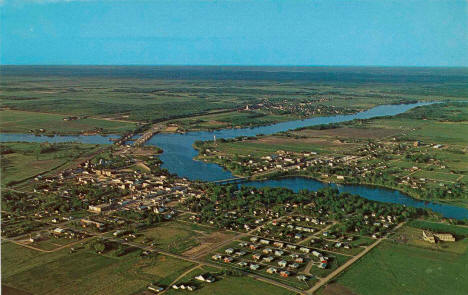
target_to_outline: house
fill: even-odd
[[[258,241],[258,237],[252,237],[251,236],[250,241],[255,243],[256,242]]]
[[[264,254],[268,254],[272,253],[273,250],[270,248],[266,248],[262,251]]]
[[[280,242],[274,242],[274,244],[273,244],[275,247],[282,248],[284,247],[284,243]]]
[[[248,243],[246,242],[240,242],[238,245],[241,247],[247,247],[248,245]]]
[[[275,250],[274,254],[276,255],[274,256],[282,256],[284,253],[284,251],[280,250]]]
[[[101,230],[104,229],[105,225],[106,224],[94,221],[87,219],[81,219],[80,221],[82,226],[85,227],[89,226],[91,225],[96,227],[96,228]]]
[[[273,257],[269,256],[268,257],[264,257],[263,260],[264,261],[268,263],[272,262],[274,259]]]
[[[223,261],[226,263],[230,263],[233,262],[234,259],[232,257],[226,256],[228,257],[225,257]]]
[[[164,288],[159,286],[154,285],[150,285],[146,288],[149,290],[153,292],[158,293],[164,290]]]
[[[252,257],[254,260],[258,260],[261,259],[261,255],[256,253],[257,254],[253,254]]]
[[[53,233],[59,235],[65,232],[65,229],[61,228],[57,228],[55,229],[54,229]]]
[[[216,254],[212,256],[213,261],[214,260],[218,260],[222,259],[222,256],[220,254]]]
[[[296,276],[296,278],[300,281],[306,281],[308,279],[307,276],[301,274],[301,275]]]
[[[310,249],[305,247],[301,247],[299,250],[302,252],[306,253],[310,253]]]
[[[196,275],[195,279],[201,281],[211,283],[215,281],[215,277],[214,277],[210,274],[201,274],[197,276]]]
[[[318,268],[325,269],[327,268],[327,263],[322,262],[318,264]]]
[[[267,273],[272,274],[277,273],[277,269],[273,267],[271,267],[266,270]]]
[[[290,273],[289,271],[281,271],[280,274],[281,277],[289,277]]]
[[[261,244],[268,245],[270,244],[270,241],[269,240],[261,239],[260,242]]]
[[[292,263],[294,264],[290,264],[289,267],[293,269],[295,269],[299,268],[300,265],[297,263]]]
[[[229,248],[225,250],[225,253],[230,255],[234,253],[234,249],[233,248]]]
[[[96,213],[100,213],[102,212],[110,209],[110,204],[102,204],[98,205],[89,205],[89,211]]]
[[[281,267],[286,267],[287,265],[287,261],[283,260],[282,260],[278,262],[278,265]]]
[[[246,262],[242,261],[237,264],[241,267],[245,267],[249,264]]]
[[[187,290],[192,291],[196,290],[196,286],[192,285],[188,285],[187,288]]]
[[[252,270],[258,270],[260,267],[260,265],[256,264],[251,264],[249,268]]]
[[[234,254],[239,257],[242,256],[246,255],[246,252],[244,251],[239,251]]]
[[[305,260],[301,257],[297,257],[295,260],[295,262],[299,263],[303,263],[304,261]]]

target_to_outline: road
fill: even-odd
[[[103,237],[103,239],[110,241],[137,248],[148,251],[156,252],[164,255],[183,260],[191,262],[199,265],[200,266],[208,266],[216,268],[224,268],[216,264],[196,259],[169,252],[161,249],[148,246],[144,246],[139,244],[109,237]],[[256,274],[244,272],[244,274],[252,278],[266,282],[270,284],[275,285],[282,288],[287,289],[293,292],[304,294],[302,290],[276,281],[271,279],[266,278]]]
[[[141,146],[155,134],[159,132],[162,128],[162,127],[161,123],[157,123],[153,125],[152,126],[149,130],[148,130],[143,133],[133,144],[133,146]]]
[[[166,292],[170,287],[171,286],[178,282],[181,279],[191,272],[199,268],[200,266],[200,264],[199,264],[195,266],[191,268],[190,268],[184,272],[180,275],[174,280],[169,284],[168,283],[168,288],[165,289],[158,294],[162,294]]]
[[[339,274],[345,270],[355,262],[357,261],[378,245],[384,240],[385,240],[390,233],[389,232],[386,236],[379,239],[376,242],[365,248],[365,250],[361,252],[357,255],[352,258],[339,267],[324,278],[319,280],[313,287],[306,291],[306,294],[312,294],[323,286],[329,282]],[[392,232],[393,232],[405,224],[407,222],[402,222],[393,229]]]
[[[253,234],[264,225],[261,225],[245,233],[240,233],[228,239],[214,245],[205,251],[194,256],[190,257],[169,252],[165,250],[150,246],[143,245],[129,241],[124,240],[110,236],[104,236],[110,232],[92,234],[87,232],[90,237],[57,248],[52,250],[45,250],[36,248],[12,239],[2,238],[2,240],[9,241],[24,247],[43,252],[54,252],[71,246],[78,243],[81,243],[85,240],[95,237],[99,237],[105,240],[140,249],[147,251],[154,252],[178,259],[191,262],[197,265],[182,274],[170,284],[172,285],[191,271],[202,266],[207,266],[222,269],[223,266],[203,260],[203,257],[211,251],[224,246],[234,241]],[[383,240],[387,239],[388,235],[407,223],[403,222],[399,224],[390,232],[385,236],[379,239],[374,243],[368,246],[360,253],[347,261],[324,278],[319,278],[319,281],[311,288],[305,291],[299,289],[277,281],[249,272],[244,272],[244,274],[252,278],[289,290],[296,293],[307,295],[312,294],[328,283],[338,275],[344,271],[350,266],[364,256],[370,251],[380,244]],[[306,267],[305,272],[309,273],[312,265],[310,262]],[[319,231],[317,234],[324,231],[334,224],[332,224]],[[65,229],[64,223],[58,224],[54,224],[54,226],[60,226]],[[280,217],[278,220],[285,218],[290,215]],[[74,231],[81,231],[73,228]]]

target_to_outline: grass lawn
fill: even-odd
[[[436,295],[445,294],[458,295],[465,294],[468,289],[468,252],[457,254],[446,252],[436,251],[387,242],[383,242],[351,267],[344,273],[336,279],[337,283],[345,286],[360,295],[369,295],[380,294],[384,295],[397,294],[413,294]]]
[[[84,249],[80,250],[76,253],[70,255],[67,249],[51,253],[43,253],[25,248],[11,243],[2,243],[2,284],[35,294],[132,294],[144,290],[148,284],[155,282],[166,285],[193,265],[192,263],[161,255],[149,258],[141,258],[136,250],[122,257],[112,257],[104,255],[99,255]]]
[[[103,128],[103,133],[110,134],[118,134],[123,133],[136,127],[136,123],[131,122],[113,121],[101,119],[88,118],[84,119],[65,121],[63,119],[69,117],[66,115],[12,110],[0,111],[0,129],[2,132],[23,133],[27,133],[31,130],[43,128],[47,134],[57,133],[62,134],[79,134],[83,132],[91,132],[97,128]]]
[[[37,143],[2,143],[1,147],[3,155],[1,161],[2,170],[1,177],[1,181],[2,185],[7,185],[11,183],[18,182],[33,176],[47,172],[56,168],[61,167],[71,161],[90,154],[100,148],[96,145],[69,143],[62,143],[51,145],[55,148],[45,151],[43,150],[50,145]],[[8,149],[8,153],[4,152]]]
[[[140,233],[145,237],[153,239],[157,247],[174,253],[181,253],[191,248],[200,244],[200,238],[209,234],[213,231],[209,228],[193,224],[188,224],[174,221],[172,222],[166,222],[152,228],[144,230]],[[143,237],[138,238],[143,240]]]

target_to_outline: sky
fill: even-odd
[[[347,0],[152,0],[0,0],[0,64],[107,65],[368,65],[391,66],[468,66],[468,0],[371,0],[367,1]]]

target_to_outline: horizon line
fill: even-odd
[[[91,66],[98,67],[350,67],[385,68],[468,68],[468,65],[453,66],[447,65],[317,65],[302,65],[286,64],[282,65],[274,64],[259,64],[255,65],[251,64],[185,64],[0,64],[0,67],[17,66],[17,67],[24,66],[28,67],[39,66],[62,67],[66,66],[75,67],[73,66],[80,67],[93,67]]]

